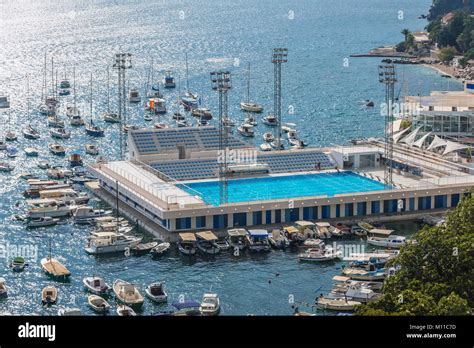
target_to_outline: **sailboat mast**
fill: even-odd
[[[30,115],[30,101],[29,84],[29,74],[27,74],[27,110],[28,124],[30,125],[31,118]]]
[[[109,65],[107,65],[107,113],[110,114],[110,76]]]
[[[42,93],[42,100],[44,101],[46,98],[46,92],[47,76],[46,78],[47,72],[47,55],[45,51],[44,62],[44,71],[43,76]]]
[[[93,79],[93,75],[91,72],[90,79],[90,113],[91,125],[92,123],[92,90],[93,86],[92,88]]]
[[[75,65],[73,68],[73,89],[74,97],[73,95],[74,101],[73,100],[74,105],[74,113],[76,113],[76,80],[75,69]]]
[[[247,101],[249,104],[250,100],[250,61],[248,64],[248,73],[247,90]]]
[[[188,58],[187,51],[186,53],[186,59],[185,57],[186,63],[186,81],[187,91],[189,94],[189,79]]]
[[[54,57],[52,57],[51,60],[51,80],[52,94],[54,98]]]

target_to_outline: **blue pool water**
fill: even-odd
[[[339,173],[327,173],[281,176],[260,178],[240,179],[230,180],[228,184],[228,199],[229,203],[236,202],[263,200],[317,196],[333,196],[337,194],[383,190],[384,184],[361,176],[352,172],[341,172]],[[210,181],[178,185],[183,189],[191,193],[199,192],[205,201],[214,205],[219,205],[219,181]]]

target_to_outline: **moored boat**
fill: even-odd
[[[60,262],[56,259],[51,257],[52,256],[44,257],[41,261],[41,266],[43,270],[48,276],[59,279],[65,279],[69,278],[71,274],[69,270]]]
[[[150,251],[152,257],[158,257],[164,254],[168,251],[170,247],[170,243],[166,242],[162,242],[164,243],[160,243]]]
[[[268,231],[263,229],[254,229],[252,230],[248,230],[247,233],[248,233],[247,238],[248,247],[250,252],[267,252],[271,251],[271,248],[268,239]]]
[[[91,276],[93,277],[86,277],[82,280],[85,287],[88,291],[94,294],[99,295],[103,295],[107,294],[110,290],[111,289],[109,285],[107,284],[103,278],[95,276]]]
[[[149,242],[147,243],[140,243],[131,248],[130,249],[131,253],[136,256],[148,254],[154,247],[158,246],[158,242]]]
[[[47,286],[42,289],[41,293],[42,303],[44,305],[50,305],[56,303],[58,295],[58,290],[53,286]]]
[[[87,154],[92,155],[98,155],[99,153],[99,151],[98,147],[94,144],[86,144],[85,146],[85,150]]]
[[[11,267],[13,272],[20,272],[24,270],[24,269],[27,265],[24,258],[20,256],[14,257],[10,264],[10,268]]]
[[[58,218],[48,217],[50,216],[44,216],[46,217],[32,218],[27,222],[27,227],[31,228],[38,227],[42,227],[53,226],[57,224],[59,220]]]
[[[167,294],[165,290],[164,289],[164,284],[159,282],[155,282],[147,286],[145,290],[146,296],[153,301],[159,303],[167,302]]]
[[[58,144],[50,144],[49,147],[50,152],[54,154],[54,155],[63,156],[65,155],[65,149],[62,145]]]
[[[219,298],[217,294],[207,293],[205,295],[204,293],[199,309],[202,315],[208,316],[212,316],[217,315],[220,311],[220,302]]]
[[[119,305],[116,311],[119,316],[136,316],[136,314],[134,310],[128,306],[124,305]]]
[[[196,253],[196,237],[194,233],[180,233],[179,235],[178,248],[179,252],[180,252],[185,255],[195,255]]]
[[[326,297],[322,296],[317,299],[316,306],[320,309],[339,311],[352,311],[354,310],[356,306],[361,305],[361,303],[362,302],[345,300],[344,298],[332,299],[324,298]]]
[[[195,235],[196,235],[196,243],[197,249],[201,252],[205,254],[214,255],[219,253],[220,252],[220,248],[218,246],[215,242],[218,239],[216,235],[215,235],[210,231],[205,231],[201,232],[197,232]]]
[[[128,306],[139,308],[143,305],[144,299],[137,288],[132,284],[126,281],[118,279],[113,283],[113,290],[117,301]]]
[[[109,303],[103,298],[97,295],[93,294],[94,295],[89,295],[87,301],[88,301],[88,305],[95,311],[100,313],[108,311],[111,307]]]
[[[247,244],[246,241],[247,236],[247,232],[245,229],[241,228],[236,228],[238,229],[231,229],[227,231],[228,236],[227,239],[229,243],[231,248],[235,251],[236,250],[243,250],[245,249]]]

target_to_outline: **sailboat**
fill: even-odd
[[[67,71],[65,66],[64,73],[64,78],[61,80],[60,84],[60,88],[63,89],[69,89],[71,86],[71,84],[67,77]]]
[[[189,88],[189,76],[188,59],[187,52],[186,54],[186,72],[187,90],[184,96],[180,96],[180,100],[181,104],[186,108],[184,109],[192,109],[198,106],[198,96],[196,93],[192,93]]]
[[[151,57],[150,70],[149,68],[148,75],[146,89],[146,95],[147,99],[154,98],[163,98],[163,94],[160,92],[159,83],[154,84],[154,66],[153,57]]]
[[[49,255],[41,260],[41,266],[45,273],[49,276],[58,279],[63,279],[65,280],[70,277],[71,273],[67,268],[56,259],[51,256],[52,252],[51,239],[49,241]]]
[[[109,66],[107,66],[107,112],[103,113],[103,118],[105,122],[114,123],[119,123],[120,121],[118,114],[110,112],[110,77]]]
[[[26,127],[22,130],[23,136],[27,139],[35,140],[40,138],[40,135],[38,131],[32,127],[30,121],[31,121],[30,106],[30,100],[29,79],[29,73],[27,76],[27,111],[28,123]]]
[[[241,109],[248,112],[254,112],[259,113],[263,111],[263,109],[262,105],[250,101],[250,62],[248,65],[247,91],[247,98],[245,102],[241,102],[240,105]]]
[[[92,101],[93,93],[93,89],[92,91],[93,83],[92,74],[91,72],[90,87],[90,122],[86,124],[86,134],[92,136],[96,137],[100,137],[104,136],[104,130],[97,125],[94,124],[93,119],[93,99]]]
[[[12,130],[11,129],[11,114],[9,109],[8,114],[8,129],[6,133],[5,134],[5,140],[8,141],[15,141],[17,140],[17,136],[15,132]]]

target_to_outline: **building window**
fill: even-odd
[[[227,214],[222,214],[220,215],[214,215],[213,218],[213,228],[216,229],[226,228],[228,224],[228,218]]]
[[[176,230],[180,230],[189,229],[191,228],[191,218],[189,217],[187,218],[177,218],[176,221]]]
[[[458,108],[455,106],[453,106],[452,109],[452,111],[458,111]]]
[[[439,209],[443,208],[447,208],[447,195],[436,195],[435,198],[435,208]]]
[[[340,207],[340,204],[336,204],[336,217],[339,218],[340,216],[340,209],[341,211]]]
[[[276,211],[275,209],[275,223],[281,223],[281,210],[277,209]]]
[[[200,216],[196,217],[196,228],[205,228],[206,226],[206,216]]]
[[[272,218],[271,214],[272,215],[270,210],[267,210],[265,214],[266,216],[266,224],[271,224],[272,222]]]
[[[396,213],[398,209],[398,203],[396,199],[392,199],[394,200],[384,200],[384,213]]]
[[[371,214],[379,214],[380,212],[380,201],[372,201],[371,204]]]
[[[352,203],[346,203],[345,206],[345,215],[346,217],[350,217],[353,216],[354,206],[354,204]]]
[[[233,225],[234,227],[241,226],[246,226],[247,224],[247,213],[234,213],[233,216]]]
[[[409,199],[409,209],[410,211],[414,211],[415,209],[415,198],[413,197]]]
[[[295,208],[291,209],[285,209],[285,222],[295,221],[299,220],[299,208]]]
[[[330,205],[326,205],[322,206],[322,219],[329,219],[330,217],[330,213],[331,209]]]
[[[366,215],[367,207],[367,203],[365,202],[360,202],[358,203],[357,204],[357,214],[358,216],[362,216]]]
[[[434,111],[434,106],[429,106],[429,111]]]
[[[303,210],[303,219],[306,220],[316,220],[317,218],[317,207],[304,207]]]
[[[419,197],[418,200],[418,210],[427,210],[431,209],[431,197],[429,196],[427,197]]]
[[[460,194],[452,194],[451,197],[451,207],[456,207],[458,204],[460,200]]]
[[[261,225],[262,223],[262,212],[260,211],[256,211],[258,212],[253,212],[253,225]]]

